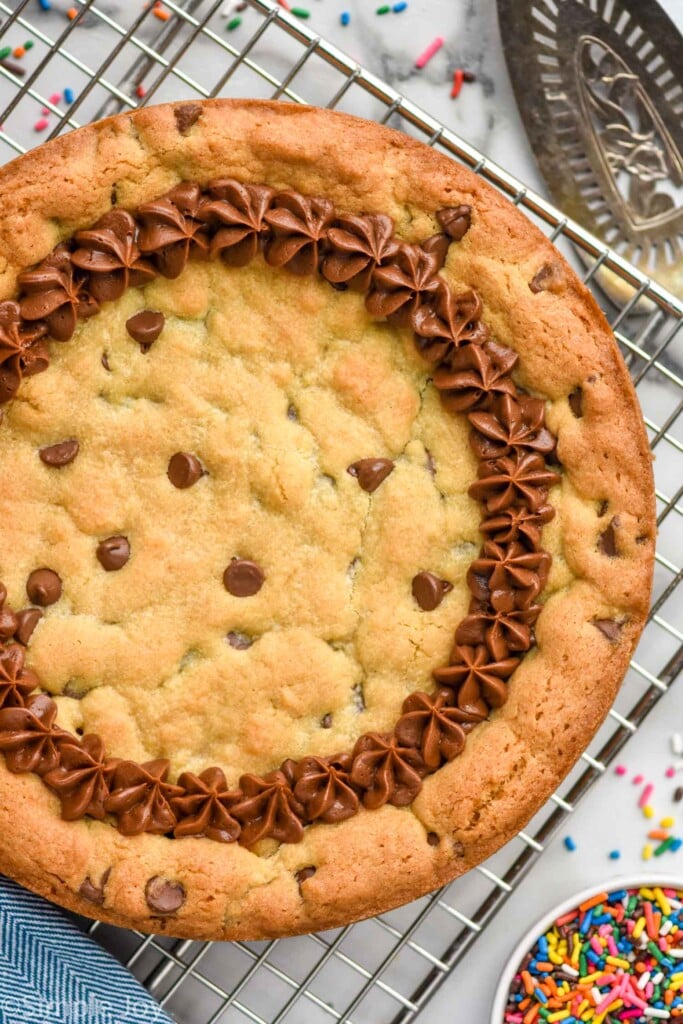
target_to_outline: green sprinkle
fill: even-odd
[[[675,837],[670,836],[662,842],[654,851],[654,856],[657,857],[664,853],[671,847],[675,840]]]
[[[310,16],[310,11],[304,8],[292,7],[291,10],[291,14],[302,19],[308,19]]]
[[[12,51],[10,47],[3,47],[0,51],[0,60],[5,59],[11,55]]]
[[[232,31],[236,29],[241,25],[242,21],[241,17],[237,16],[227,22],[226,28],[228,31]]]
[[[388,4],[384,4],[376,9],[376,15],[383,15],[388,14],[391,10],[391,6]]]
[[[647,949],[658,962],[664,958],[664,956],[657,945],[651,940],[647,944]]]
[[[33,40],[29,40],[24,43],[24,49],[28,51],[29,50],[34,47],[34,42]]]

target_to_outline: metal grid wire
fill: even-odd
[[[683,303],[628,263],[433,118],[308,29],[271,0],[250,0],[239,34],[226,35],[220,13],[223,0],[164,0],[173,17],[162,23],[148,6],[122,2],[115,21],[105,0],[73,0],[79,17],[43,16],[36,0],[0,4],[3,43],[24,36],[36,41],[20,75],[0,64],[0,151],[8,158],[37,143],[32,127],[43,106],[53,113],[51,138],[102,115],[169,99],[231,95],[304,100],[393,124],[468,165],[518,205],[577,263],[609,318],[637,388],[656,461],[659,538],[652,610],[644,636],[616,703],[602,729],[559,790],[522,833],[484,865],[436,893],[379,918],[327,933],[265,943],[214,944],[146,936],[95,923],[87,929],[133,971],[180,1024],[282,1024],[364,1024],[406,1024],[418,1016],[452,967],[462,959],[542,853],[546,844],[680,674],[683,663],[683,595],[678,545],[683,509]],[[619,309],[610,304],[597,285],[608,268],[630,288],[630,296]],[[77,98],[68,108],[50,102],[51,93],[71,86]]]

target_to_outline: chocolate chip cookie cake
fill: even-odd
[[[181,936],[252,939],[331,927],[388,909],[437,887],[480,862],[522,827],[563,778],[608,711],[646,616],[653,560],[653,483],[646,435],[626,370],[600,310],[559,253],[521,213],[472,173],[400,133],[338,113],[266,102],[209,101],[149,108],[102,121],[43,146],[0,170],[0,581],[0,871],[71,909],[120,925]]]

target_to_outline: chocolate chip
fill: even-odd
[[[321,727],[325,729],[331,728],[333,720],[333,717],[331,713],[326,713],[321,720]]]
[[[7,640],[15,634],[18,624],[18,616],[9,608],[0,607],[0,640]]]
[[[461,857],[465,854],[465,849],[463,843],[459,841],[455,840],[452,843],[453,854],[457,857]]]
[[[592,624],[603,633],[606,638],[611,642],[616,642],[620,636],[623,624],[611,619],[592,619]]]
[[[126,320],[126,329],[133,340],[139,343],[142,352],[146,353],[162,332],[165,322],[163,313],[150,310],[142,310]]]
[[[108,359],[108,355],[105,351],[101,357],[101,363],[105,370],[110,372],[111,368]]]
[[[10,400],[16,393],[19,387],[21,380],[19,373],[14,370],[7,364],[0,368],[0,403],[4,403]]]
[[[196,122],[202,113],[202,106],[197,103],[184,103],[175,106],[173,111],[178,130],[181,135],[185,135]]]
[[[609,507],[609,503],[608,500],[602,500],[598,506],[597,514],[599,518],[603,517],[606,513]]]
[[[429,572],[420,572],[412,580],[412,594],[418,604],[423,610],[432,611],[440,605],[446,593],[452,590],[452,584]]]
[[[87,901],[97,905],[102,905],[104,902],[104,890],[111,870],[110,868],[105,871],[100,880],[99,885],[95,885],[88,875],[79,888],[79,895]]]
[[[71,439],[43,448],[39,450],[39,456],[42,462],[47,466],[56,468],[60,468],[69,464],[74,461],[79,451],[79,443],[76,439]]]
[[[572,412],[576,418],[581,418],[583,415],[583,407],[582,403],[583,395],[582,387],[577,387],[568,395],[568,402]]]
[[[255,595],[261,588],[265,579],[264,571],[255,563],[246,559],[233,558],[230,564],[226,569],[223,576],[224,587],[235,597],[247,597]]]
[[[32,636],[35,629],[43,614],[41,610],[37,608],[27,608],[16,613],[17,625],[15,633],[15,637],[20,644],[27,646]]]
[[[316,871],[317,870],[315,866],[307,866],[297,871],[295,876],[298,884],[301,885],[305,881],[315,875]]]
[[[563,266],[557,261],[553,261],[545,264],[539,269],[529,283],[530,290],[534,293],[538,293],[544,291],[550,291],[556,293],[563,291],[565,286],[565,276]]]
[[[606,556],[612,558],[617,556],[618,552],[616,540],[616,528],[619,524],[619,517],[614,517],[608,526],[600,535],[598,541],[598,549]]]
[[[155,875],[146,883],[145,894],[146,902],[151,910],[155,913],[164,915],[176,913],[183,905],[186,899],[185,887],[181,883],[171,881]]]
[[[453,208],[446,208],[436,211],[436,217],[438,222],[451,239],[455,241],[460,241],[468,231],[471,225],[471,207],[466,204],[461,204]]]
[[[100,542],[96,550],[96,556],[103,568],[107,571],[117,571],[124,567],[130,557],[130,546],[126,537],[122,536],[112,536]]]
[[[430,846],[438,846],[440,842],[439,835],[435,832],[431,831],[427,833],[427,841]]]
[[[677,803],[683,800],[683,786],[678,786],[674,792],[673,797],[673,801]]]
[[[205,472],[198,458],[194,454],[183,452],[177,452],[171,458],[168,465],[167,474],[170,481],[176,488],[181,489],[189,488],[199,480]]]
[[[227,639],[230,646],[237,650],[246,650],[253,644],[254,640],[245,634],[238,631],[230,631],[227,635]]]
[[[436,473],[436,463],[432,454],[427,448],[426,453],[427,458],[426,463],[427,468],[430,474],[434,477]]]
[[[347,468],[347,472],[358,480],[361,489],[369,493],[374,492],[379,486],[391,473],[395,467],[394,461],[384,458],[373,459],[368,457],[352,464]]]
[[[437,260],[436,270],[441,270],[445,263],[450,244],[450,240],[447,234],[443,233],[439,233],[430,237],[421,243],[421,248],[426,252],[434,255]]]
[[[26,589],[29,599],[32,603],[43,607],[51,605],[58,601],[62,593],[62,583],[58,573],[48,568],[40,568],[32,572],[27,580]]]
[[[62,695],[75,700],[81,700],[86,696],[89,691],[86,689],[80,688],[72,682],[68,682],[64,687],[62,691]]]
[[[294,405],[290,404],[287,409],[287,418],[291,421],[296,422],[298,419],[298,415],[296,407]]]

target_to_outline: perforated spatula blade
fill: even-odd
[[[497,0],[499,22],[506,60],[519,108],[538,165],[557,206],[675,294],[683,295],[683,39],[671,20],[654,0]],[[613,293],[616,282],[605,281],[608,292]]]

